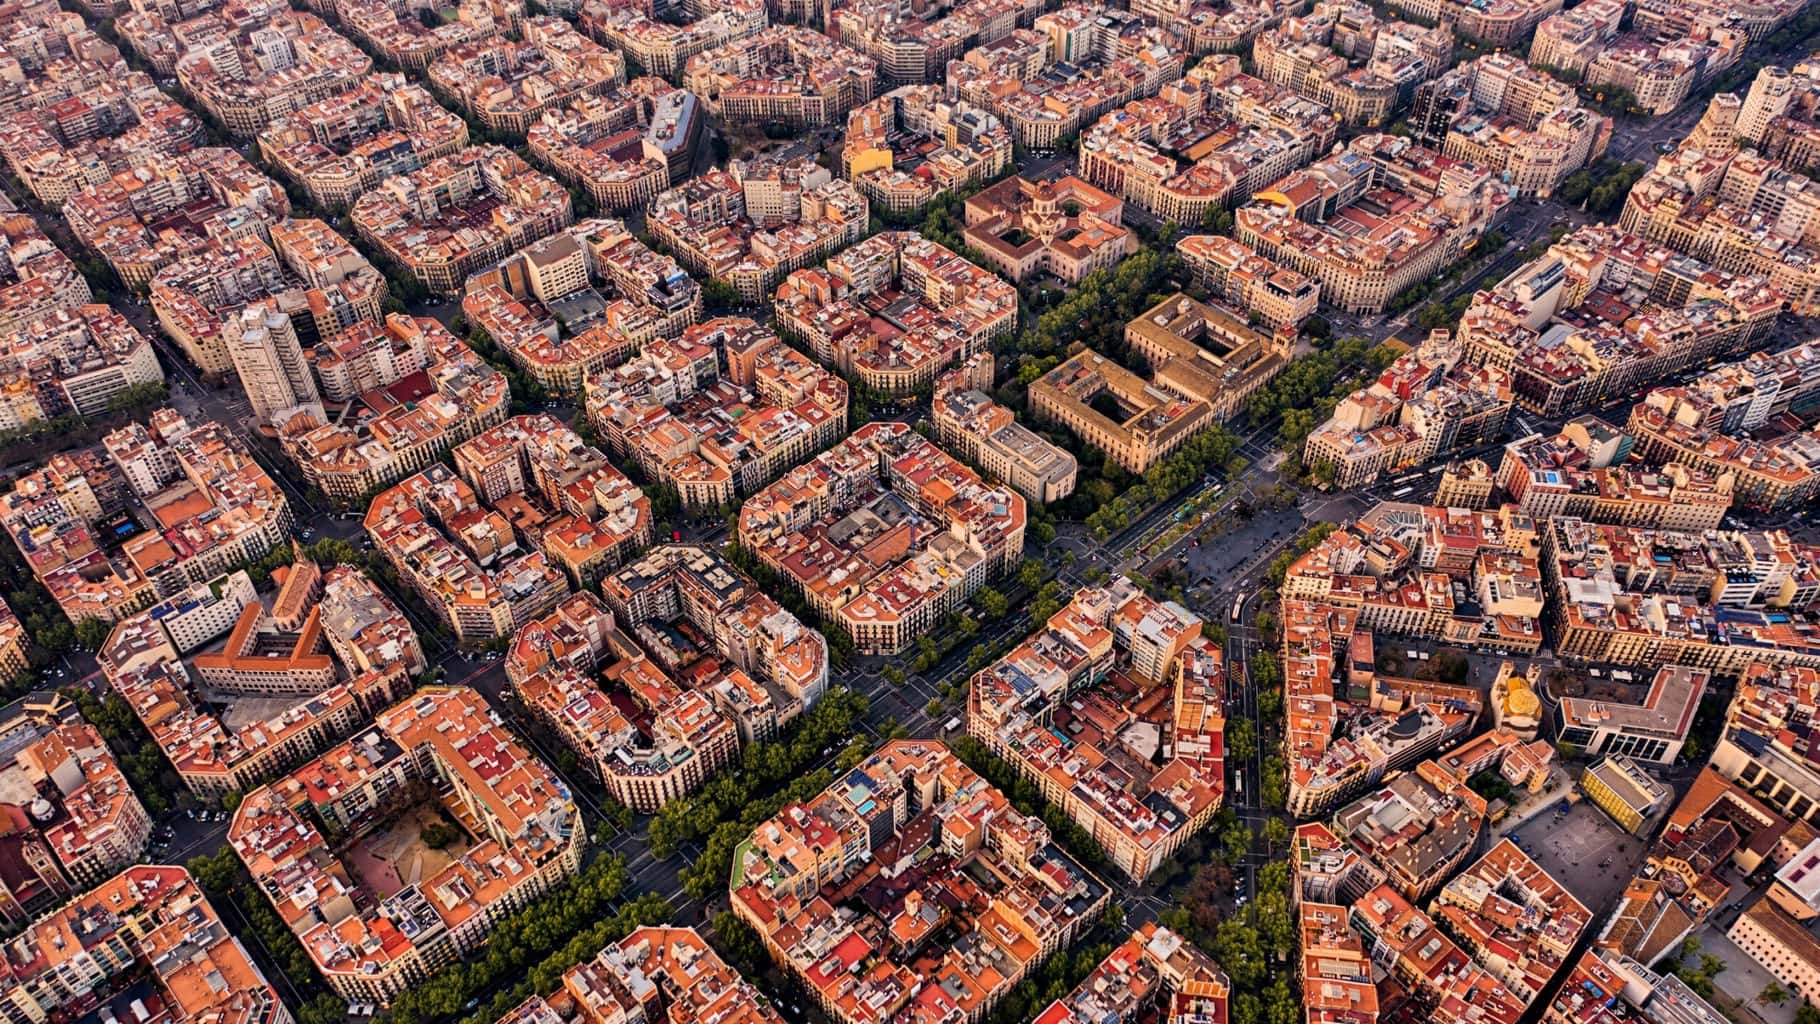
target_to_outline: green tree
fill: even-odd
[[[75,644],[83,650],[92,651],[99,651],[111,632],[111,625],[100,619],[90,617],[83,619],[74,626],[73,635]]]

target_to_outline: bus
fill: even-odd
[[[1235,624],[1239,622],[1245,597],[1241,596],[1236,599],[1231,613],[1230,622]]]
[[[1414,490],[1413,486],[1405,486],[1398,489],[1391,494],[1392,498],[1399,498],[1409,494]]]

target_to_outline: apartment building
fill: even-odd
[[[970,1020],[984,1015],[1047,958],[1068,947],[1099,916],[1110,890],[1056,845],[1042,822],[1016,812],[1007,799],[937,741],[895,740],[847,773],[839,783],[805,803],[792,804],[758,828],[736,851],[730,887],[733,912],[756,931],[774,960],[803,984],[810,998],[834,1020],[852,1024],[898,1013]],[[859,884],[875,879],[897,882],[883,902],[851,898]],[[990,873],[997,890],[988,896],[968,867]]]
[[[1820,551],[1790,541],[1784,532],[1719,531],[1697,534],[1590,523],[1570,517],[1556,517],[1541,529],[1541,566],[1549,596],[1548,613],[1556,652],[1565,657],[1649,668],[1675,663],[1723,674],[1739,673],[1752,665],[1820,667],[1820,639],[1804,613],[1820,598]]]
[[[1177,241],[1176,250],[1192,272],[1194,283],[1207,290],[1215,300],[1229,305],[1273,330],[1295,329],[1317,310],[1320,293],[1318,281],[1264,258],[1233,238],[1217,235],[1187,235]]]
[[[125,318],[104,304],[85,303],[60,309],[15,325],[0,340],[0,429],[10,429],[65,415],[94,416],[110,411],[111,403],[124,392],[163,384],[163,374],[151,345]]]
[[[0,517],[32,570],[72,622],[94,617],[110,623],[237,564],[258,558],[289,537],[293,519],[283,493],[231,435],[213,422],[193,428],[172,409],[154,412],[149,427],[136,423],[106,436],[99,450],[55,461],[25,478],[0,504]],[[154,529],[117,529],[113,518],[125,510],[129,496],[157,523]]]
[[[1675,462],[1656,468],[1633,461],[1630,437],[1591,416],[1572,421],[1553,439],[1537,434],[1507,444],[1497,475],[1498,486],[1524,511],[1539,519],[1565,515],[1618,525],[1651,527],[1694,532],[1718,529],[1732,502],[1733,475],[1724,472],[1716,475]],[[1598,443],[1606,438],[1618,441],[1602,449]],[[1614,460],[1608,452],[1622,452]]]
[[[653,926],[638,929],[563,973],[561,988],[551,996],[534,995],[501,1019],[500,1024],[552,1024],[563,1019],[550,1004],[587,1006],[589,1015],[609,1019],[619,1016],[662,1024],[686,1024],[706,1020],[737,1022],[741,1024],[785,1024],[769,998],[723,961],[715,949],[694,928]]]
[[[1012,154],[1011,133],[996,116],[962,101],[950,103],[940,85],[903,85],[850,112],[840,154],[842,175],[867,196],[874,208],[902,219],[914,216],[936,196],[992,180],[1009,170]]]
[[[967,601],[990,580],[1012,569],[1021,557],[1027,510],[1022,496],[1004,486],[988,486],[974,472],[901,423],[882,421],[864,425],[843,441],[749,497],[740,508],[737,541],[796,589],[826,625],[846,630],[860,652],[888,654],[901,652]]]
[[[1136,881],[1146,878],[1209,821],[1224,801],[1225,765],[1223,738],[1226,678],[1220,647],[1200,637],[1201,621],[1178,605],[1153,601],[1123,577],[1109,586],[1082,590],[1040,630],[971,680],[967,731],[1000,756],[1094,838],[1115,865]],[[1174,736],[1173,755],[1159,769],[1127,740],[1144,721]]]
[[[1350,925],[1346,906],[1304,900],[1296,907],[1300,925],[1300,952],[1299,975],[1307,1007],[1306,1018],[1309,1024],[1376,1024],[1380,1003],[1370,959],[1357,932]]]
[[[212,32],[191,22],[180,23],[175,33],[187,43],[190,32],[198,34],[175,61],[174,76],[189,96],[231,134],[249,139],[297,108],[355,88],[373,71],[373,60],[314,14],[284,10],[273,18],[232,21],[223,13],[202,16],[219,20],[219,28]]]
[[[993,43],[1016,28],[1028,28],[1044,8],[1033,0],[966,0],[943,9],[937,16],[919,15],[893,3],[876,0],[860,0],[843,8],[838,19],[804,17],[804,25],[819,20],[824,31],[837,32],[845,44],[868,53],[878,61],[880,76],[890,83],[941,82],[948,63],[961,56],[968,45]]]
[[[1037,1024],[1089,1024],[1140,1019],[1150,1007],[1166,1021],[1227,1019],[1231,986],[1226,973],[1208,956],[1183,937],[1153,922],[1143,925],[1113,951],[1067,995],[1056,1000],[1034,1018]]]
[[[393,264],[431,292],[446,296],[457,295],[467,275],[569,225],[573,217],[569,192],[504,147],[482,145],[429,161],[419,171],[389,178],[356,199],[349,218],[362,237],[382,252]]]
[[[1588,226],[1562,238],[1548,252],[1476,296],[1458,327],[1472,363],[1508,370],[1518,404],[1545,417],[1563,417],[1728,353],[1748,349],[1765,336],[1787,296],[1767,279],[1720,272],[1713,266],[1610,226]]]
[[[122,170],[98,184],[77,191],[64,205],[63,214],[76,238],[105,261],[129,288],[144,293],[160,270],[218,238],[265,234],[271,224],[289,215],[289,203],[283,189],[230,148],[202,147],[168,157],[156,157]]]
[[[1050,151],[1082,132],[1110,109],[1155,94],[1166,84],[1182,78],[1184,56],[1177,39],[1131,13],[1092,3],[1071,3],[1036,17],[1029,28],[1015,28],[1003,37],[974,47],[959,60],[949,61],[945,76],[949,93],[996,116],[1008,128],[1015,143],[1031,149]]]
[[[526,705],[557,732],[619,802],[647,813],[692,792],[734,759],[745,744],[774,738],[780,728],[818,700],[827,683],[827,651],[822,636],[805,627],[717,554],[701,547],[659,547],[603,581],[606,604],[585,591],[572,596],[516,637],[507,660],[507,676]],[[629,693],[639,713],[633,717],[601,687]],[[673,625],[700,632],[706,647],[682,642]]]
[[[93,296],[86,279],[79,272],[73,260],[51,242],[27,213],[0,214],[0,331],[13,332],[34,321],[70,308],[91,304]]]
[[[486,39],[460,43],[443,52],[429,65],[428,78],[433,86],[490,131],[523,135],[545,110],[557,108],[578,97],[603,94],[623,84],[626,77],[625,56],[588,39],[562,18],[543,15],[522,19],[519,40]]]
[[[634,352],[658,339],[674,337],[698,322],[702,301],[700,289],[674,258],[655,252],[618,220],[594,218],[557,232],[468,278],[462,305],[466,317],[489,335],[530,378],[556,394],[581,394],[587,379],[625,361]]]
[[[1500,175],[1516,195],[1548,198],[1571,175],[1601,158],[1611,138],[1613,119],[1582,107],[1573,88],[1530,66],[1512,54],[1494,53],[1472,60],[1417,88],[1410,121],[1422,143],[1437,147],[1443,155]],[[1585,6],[1558,18],[1579,16]]]
[[[315,205],[339,209],[349,207],[356,197],[388,178],[417,172],[427,163],[463,150],[469,143],[466,122],[438,105],[427,90],[396,73],[373,74],[356,87],[304,106],[268,124],[257,137],[263,159],[287,179],[300,187]]]
[[[1420,84],[1446,71],[1452,63],[1453,35],[1446,27],[1426,27],[1393,19],[1381,20],[1373,14],[1347,5],[1320,2],[1309,13],[1284,19],[1281,23],[1258,34],[1251,53],[1261,79],[1294,91],[1330,108],[1344,123],[1368,127],[1381,127],[1395,108],[1406,101]]]
[[[812,163],[786,163],[735,164],[731,171],[712,170],[660,195],[646,212],[646,225],[656,239],[694,273],[731,285],[746,304],[765,303],[784,276],[819,261],[866,237],[870,209],[864,194]]]
[[[1463,950],[1523,1002],[1532,1004],[1567,964],[1570,954],[1591,923],[1591,910],[1507,837],[1453,878],[1437,894],[1430,910],[1441,927],[1457,938]]]
[[[1429,1018],[1442,1024],[1464,1024],[1475,1021],[1491,1024],[1516,1024],[1527,1005],[1488,970],[1444,933],[1437,922],[1389,884],[1380,885],[1348,908],[1348,922],[1371,953],[1373,963],[1382,967],[1398,985],[1435,1005]]]
[[[1018,291],[997,276],[914,231],[890,231],[871,236],[829,259],[823,266],[795,271],[778,286],[773,297],[778,329],[785,337],[800,341],[819,362],[875,390],[896,396],[916,394],[949,366],[979,354],[1017,328]]]
[[[425,467],[453,447],[506,420],[510,395],[505,377],[433,318],[390,314],[383,325],[362,322],[313,349],[313,368],[327,398],[352,404],[356,416],[314,419],[307,413],[287,418],[279,436],[281,446],[311,484],[333,501],[352,503]]]
[[[1815,303],[1817,279],[1815,271],[1815,190],[1808,176],[1786,161],[1800,154],[1785,148],[1780,159],[1749,148],[1686,146],[1660,158],[1632,188],[1618,222],[1621,228],[1680,251],[1730,273],[1760,276],[1785,293],[1797,312],[1804,312]],[[1717,100],[1709,112],[1721,123],[1736,124],[1743,111],[1730,112]],[[1768,111],[1753,107],[1749,115],[1755,120]]]
[[[684,508],[700,513],[730,507],[794,465],[829,447],[845,434],[849,390],[845,382],[749,319],[722,317],[689,328],[675,341],[654,340],[629,361],[588,380],[585,408],[589,421],[615,454],[636,462],[648,479],[675,487]],[[750,374],[734,379],[735,357],[750,360]]]
[[[228,353],[254,416],[261,424],[270,425],[296,411],[303,410],[322,420],[321,398],[313,375],[288,317],[273,306],[254,304],[243,308],[229,333]]]
[[[709,112],[733,124],[782,124],[799,129],[841,124],[848,111],[875,98],[879,65],[873,58],[831,38],[799,26],[777,25],[688,56],[683,66],[682,86],[699,98]]]
[[[1773,511],[1803,507],[1820,494],[1820,434],[1796,429],[1779,435],[1766,428],[1785,419],[1790,406],[1806,400],[1820,385],[1820,349],[1802,344],[1773,354],[1757,352],[1738,362],[1718,366],[1685,386],[1654,389],[1633,407],[1627,428],[1641,454],[1729,482],[1734,499],[1749,509]]]
[[[130,70],[115,51],[84,28],[63,38],[78,40],[78,48],[92,56],[85,58],[71,54],[47,62],[11,85],[9,114],[0,119],[0,160],[40,203],[57,210],[78,189],[99,184],[146,154],[173,155],[204,144],[202,119],[165,96],[146,73]]]
[[[1355,138],[1344,152],[1284,177],[1236,211],[1234,237],[1258,253],[1318,280],[1325,300],[1352,312],[1378,312],[1396,295],[1461,257],[1499,218],[1512,195],[1493,173],[1466,165],[1406,139],[1370,134]],[[1357,207],[1368,194],[1372,199],[1369,208]],[[1386,217],[1372,213],[1376,208],[1393,211]]]
[[[698,100],[690,93],[651,78],[639,78],[626,88],[576,94],[563,103],[548,105],[526,131],[526,139],[533,155],[551,167],[560,178],[582,187],[600,210],[615,214],[643,208],[685,174],[699,144],[703,121]]]
[[[991,477],[1001,480],[1032,502],[1046,504],[1062,500],[1074,491],[1078,469],[1075,456],[1018,423],[1012,411],[993,400],[984,389],[992,385],[992,356],[984,351],[938,377],[934,386],[930,417],[940,442]]]
[[[30,922],[10,944],[0,963],[0,981],[6,982],[0,1001],[0,1018],[11,1024],[42,1024],[62,1014],[97,1012],[128,1015],[153,998],[173,1024],[224,1020],[247,1024],[294,1024],[291,1012],[184,868],[176,866],[132,865],[84,895]],[[104,999],[99,995],[129,978],[142,979],[144,995]],[[81,934],[89,941],[70,941]]]
[[[1188,225],[1201,224],[1215,208],[1244,202],[1260,189],[1332,149],[1339,128],[1327,106],[1244,72],[1236,55],[1214,53],[1206,57],[1178,81],[1164,84],[1154,96],[1130,102],[1106,113],[1081,135],[1079,176],[1162,219]]]
[[[579,581],[617,564],[652,537],[650,501],[599,453],[553,417],[539,415],[511,418],[453,449],[459,475],[436,463],[378,496],[364,521],[376,547],[435,612],[464,640],[502,638],[551,609]]]
[[[151,834],[151,821],[99,733],[65,703],[21,711],[6,727],[11,758],[0,765],[0,791],[9,815],[9,872],[0,883],[0,921],[16,929],[73,895],[92,888],[140,859]]]
[[[582,30],[600,42],[610,44],[651,75],[676,82],[694,55],[738,43],[765,29],[770,21],[764,0],[732,0],[702,11],[683,25],[655,18],[650,11],[593,0],[579,5],[578,20]]]
[[[449,8],[440,8],[431,23],[410,9],[401,9],[386,0],[314,0],[310,5],[332,6],[345,30],[390,64],[420,74],[426,72],[437,58],[455,46],[494,38],[514,30],[524,19],[523,0],[462,0],[453,6],[454,18],[443,16]]]
[[[247,794],[229,824],[228,841],[331,988],[341,997],[385,1002],[485,942],[492,926],[580,870],[588,838],[577,807],[559,778],[497,721],[477,692],[461,687],[437,686],[424,689],[378,714],[369,728],[291,774]],[[335,855],[323,828],[355,842],[388,825],[401,809],[423,803],[442,807],[464,823],[462,852],[422,878],[367,879]],[[355,899],[355,885],[375,885],[385,895],[378,903]]]

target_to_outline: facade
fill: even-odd
[[[1571,421],[1556,438],[1533,435],[1507,444],[1497,475],[1498,486],[1524,511],[1539,518],[1567,515],[1618,525],[1654,527],[1693,532],[1718,529],[1733,500],[1733,474],[1715,473],[1673,462],[1657,468],[1640,461],[1630,436],[1591,416]]]
[[[1820,551],[1793,542],[1781,531],[1719,531],[1697,534],[1590,523],[1570,517],[1556,517],[1541,532],[1541,565],[1549,596],[1550,629],[1556,651],[1562,657],[1650,668],[1674,663],[1721,674],[1742,673],[1756,665],[1820,667],[1820,646],[1806,617],[1788,613],[1809,610],[1820,597]]]
[[[1581,789],[1592,802],[1611,817],[1620,827],[1633,834],[1641,834],[1644,825],[1652,820],[1655,814],[1667,805],[1671,793],[1664,785],[1643,772],[1636,762],[1622,755],[1610,755],[1585,770],[1580,779]]]
[[[1738,362],[1716,367],[1684,387],[1655,388],[1633,407],[1626,429],[1643,455],[1687,467],[1689,471],[1729,481],[1734,498],[1746,507],[1769,511],[1797,508],[1820,496],[1820,438],[1811,431],[1776,432],[1764,429],[1820,389],[1820,349],[1807,344],[1772,353],[1754,353]]]
[[[229,333],[228,354],[256,419],[263,425],[269,425],[297,410],[311,411],[318,419],[323,417],[320,392],[289,319],[275,308],[256,304],[244,308]]]
[[[92,417],[110,412],[112,402],[123,394],[163,384],[164,377],[150,342],[119,314],[104,304],[86,303],[54,310],[41,317],[14,324],[0,342],[0,429],[13,429],[65,415]]]
[[[1094,3],[1071,3],[1037,16],[1028,28],[1015,28],[1002,38],[983,42],[947,65],[945,79],[949,93],[996,116],[1009,129],[1014,142],[1029,149],[1053,151],[1111,109],[1128,102],[1155,95],[1163,86],[1182,77],[1184,55],[1177,39],[1135,15]]]
[[[1330,108],[1291,89],[1244,73],[1237,53],[1209,53],[1179,81],[1163,85],[1155,96],[1131,102],[1107,112],[1081,134],[1079,176],[1161,219],[1188,225],[1204,224],[1216,210],[1248,201],[1257,191],[1333,149],[1339,126]]]
[[[674,258],[655,252],[618,220],[597,218],[583,221],[532,244],[467,279],[462,306],[465,315],[482,330],[536,383],[557,394],[580,394],[588,378],[619,364],[651,341],[674,336],[698,322],[702,301],[700,289]]]
[[[214,32],[190,23],[179,23],[174,32],[180,48],[174,69],[175,77],[192,100],[233,135],[251,139],[277,119],[302,106],[357,87],[373,70],[373,60],[314,14],[276,5],[283,12],[267,19],[232,20],[220,14],[213,15],[220,27]],[[192,37],[208,41],[183,49]]]
[[[695,54],[736,43],[766,28],[769,18],[764,0],[731,0],[710,10],[689,12],[694,16],[684,25],[653,17],[651,12],[637,8],[592,2],[578,4],[581,29],[594,38],[617,49],[650,74],[675,81]]]
[[[588,378],[625,361],[633,352],[659,338],[672,337],[698,322],[702,303],[700,288],[673,258],[654,251],[618,220],[597,218],[581,222],[534,243],[466,280],[463,313],[490,336],[521,369],[541,386],[559,394],[579,394]]]

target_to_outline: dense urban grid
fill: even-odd
[[[1820,5],[1797,0],[427,0],[11,0],[0,7],[0,1016],[0,1024],[1820,1024]]]

